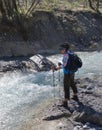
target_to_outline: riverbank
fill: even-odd
[[[15,28],[11,27],[8,25],[4,25],[0,24],[0,57],[4,57],[6,56],[10,57],[23,56],[34,55],[38,53],[57,53],[58,51],[59,45],[67,41],[70,45],[73,51],[94,51],[98,50],[98,51],[102,50],[102,16],[99,15],[91,11],[83,10],[74,11],[72,10],[67,10],[57,9],[54,11],[36,11],[31,18],[28,19],[26,24],[27,26],[27,35],[28,33],[27,41],[24,41],[21,34],[20,33],[15,31]]]
[[[60,106],[61,103],[58,98],[54,101],[49,100],[49,102],[41,104],[36,113],[33,110],[31,118],[29,121],[24,123],[23,124],[22,128],[19,130],[102,130],[102,104],[101,100],[102,96],[102,75],[98,76],[100,77],[94,76],[93,78],[89,78],[77,79],[77,85],[79,92],[79,102],[74,102],[76,101],[70,100],[69,103],[68,108],[64,108]]]

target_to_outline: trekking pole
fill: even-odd
[[[59,82],[59,96],[61,99],[61,95],[60,86],[60,77],[61,79],[60,74],[60,68],[59,70],[59,77],[58,75],[59,79],[58,78]],[[63,65],[59,62],[58,65],[59,66]]]
[[[59,80],[58,78],[59,82],[59,97],[61,97],[60,86],[60,69],[59,71]]]
[[[53,81],[54,93],[54,101],[55,99],[55,80],[54,69],[53,72]]]

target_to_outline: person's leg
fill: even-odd
[[[66,74],[64,74],[64,104],[67,105],[67,102],[70,98],[70,83],[69,76]]]
[[[70,76],[70,84],[73,91],[73,95],[72,99],[76,100],[77,102],[78,100],[78,98],[77,93],[78,93],[76,85],[74,81],[74,74],[73,74],[71,75]]]

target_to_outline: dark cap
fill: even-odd
[[[60,45],[60,49],[61,48],[68,50],[69,50],[70,46],[68,43],[64,43]]]

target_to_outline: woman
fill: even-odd
[[[62,106],[67,107],[68,105],[68,100],[70,100],[70,87],[71,87],[73,91],[73,95],[72,99],[76,101],[78,101],[77,90],[77,88],[74,81],[75,71],[77,70],[68,70],[67,67],[68,62],[69,58],[69,54],[73,52],[69,51],[70,47],[68,43],[63,43],[65,44],[60,45],[60,50],[62,55],[63,54],[62,66],[61,63],[58,67],[54,67],[53,70],[53,71],[56,70],[63,69],[64,77],[64,98]]]

